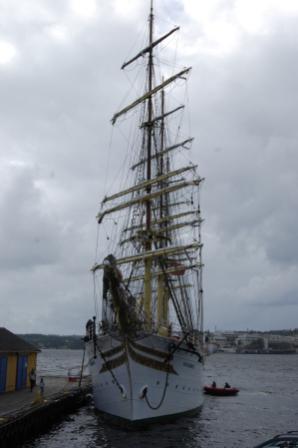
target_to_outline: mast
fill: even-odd
[[[149,328],[150,328],[152,319],[152,288],[151,279],[152,259],[146,259],[145,264],[144,298],[144,308],[146,321]],[[147,133],[147,181],[150,181],[151,177],[151,163],[152,141],[152,131],[153,127],[152,122],[153,112],[152,95],[149,95],[147,102],[148,106],[148,112],[147,119],[149,124],[146,131]],[[151,92],[153,87],[153,49],[152,45],[153,41],[153,23],[154,19],[153,12],[153,0],[151,0],[149,20],[149,43],[148,66],[148,91]],[[146,234],[147,236],[145,246],[145,250],[149,252],[152,248],[151,233],[151,200],[149,197],[146,203]],[[149,185],[146,191],[149,196],[151,192],[151,185]]]
[[[159,331],[162,332],[163,327],[167,326],[168,314],[168,297],[167,290],[165,282],[164,273],[158,276],[157,297],[157,320]],[[163,89],[161,92],[161,113],[160,138],[160,150],[161,154],[160,161],[160,171],[159,173],[161,177],[164,172],[164,159],[163,159],[165,122],[164,120],[165,110],[165,93]],[[159,219],[162,220],[164,213],[164,198],[161,194],[160,201],[160,206]],[[160,244],[160,248],[164,247],[167,243],[167,239],[161,239]],[[161,225],[167,227],[167,220]],[[165,185],[161,181],[161,189]]]

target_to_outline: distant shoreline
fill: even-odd
[[[77,335],[62,335],[64,336],[56,335],[32,334],[19,334],[17,335],[26,341],[31,344],[42,350],[45,349],[83,349],[84,347],[83,336]]]

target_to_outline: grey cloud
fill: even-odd
[[[0,239],[3,250],[0,257],[2,300],[1,322],[16,331],[81,332],[86,318],[93,314],[92,281],[89,270],[93,261],[96,232],[95,216],[108,184],[117,192],[122,165],[128,150],[118,127],[111,131],[109,120],[114,112],[135,96],[134,76],[131,71],[124,75],[119,71],[120,64],[135,52],[131,42],[136,42],[147,26],[146,16],[134,23],[114,15],[111,2],[102,2],[96,18],[85,21],[73,15],[67,3],[26,1],[27,10],[15,0],[4,6],[1,34],[16,44],[18,52],[10,66],[0,66],[1,159],[7,176],[7,188],[2,190],[0,197],[1,224]],[[295,16],[272,17],[268,34],[253,36],[242,35],[238,49],[229,54],[216,56],[199,52],[190,59],[180,51],[181,65],[193,65],[193,71],[189,83],[189,95],[192,114],[192,130],[196,140],[193,152],[206,181],[202,190],[202,213],[206,219],[203,228],[205,272],[206,327],[239,328],[259,328],[293,326],[298,286],[294,279],[297,266],[297,168],[298,164],[296,119],[298,103],[296,42],[298,37]],[[190,42],[203,38],[203,31],[183,14],[183,3],[164,1],[161,8],[162,20],[157,29],[164,33],[173,21],[183,24]],[[55,40],[50,33],[55,25],[64,26],[69,33],[65,41]],[[234,2],[221,2],[221,13],[231,14]],[[114,141],[113,153],[110,147],[111,133]]]
[[[59,225],[55,222],[54,217],[47,213],[47,203],[43,203],[42,193],[34,183],[34,178],[32,169],[25,167],[10,167],[10,174],[9,185],[4,194],[0,202],[1,224],[0,236],[1,246],[0,265],[2,270],[32,269],[34,266],[54,263],[60,258],[59,235]]]

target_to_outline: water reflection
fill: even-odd
[[[120,428],[110,423],[108,423],[100,416],[96,415],[96,424],[97,428],[95,441],[95,446],[107,448],[123,448],[124,444],[130,448],[149,447],[158,444],[159,447],[166,448],[174,447],[203,448],[197,435],[204,433],[204,425],[200,420],[200,412],[196,416],[181,418],[178,420],[166,423],[140,427],[138,428]]]

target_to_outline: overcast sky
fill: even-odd
[[[95,217],[104,193],[107,168],[121,166],[122,150],[117,146],[110,155],[111,117],[123,104],[130,87],[127,77],[119,69],[123,61],[136,53],[142,44],[147,21],[149,1],[141,0],[0,0],[0,140],[1,144],[0,235],[0,324],[15,332],[33,332],[71,334],[83,333],[85,321],[94,314],[92,277],[89,270],[94,261],[97,228]],[[174,25],[181,25],[176,52],[181,67],[191,65],[193,69],[188,85],[192,134],[196,139],[193,149],[195,161],[199,163],[200,174],[206,178],[202,193],[204,255],[205,329],[273,329],[298,327],[298,125],[298,0],[156,0],[156,34],[163,34]]]

